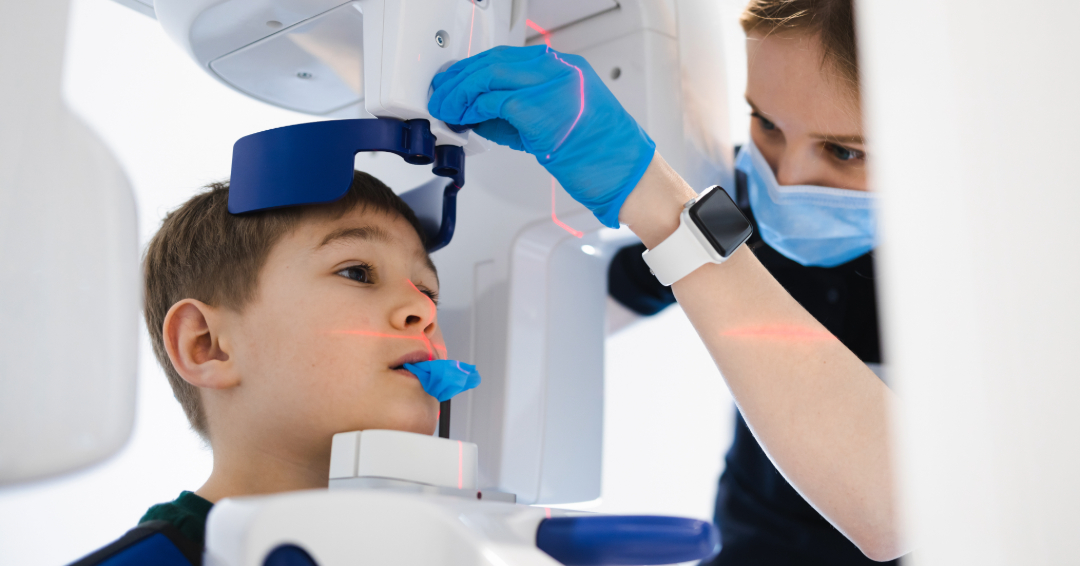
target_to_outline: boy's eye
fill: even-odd
[[[751,116],[758,119],[762,129],[769,131],[775,130],[776,128],[775,124],[770,121],[759,114],[755,112],[751,114]]]
[[[439,296],[437,292],[428,289],[423,287],[418,287],[419,290],[431,300],[433,304],[438,305],[439,300]]]
[[[335,274],[362,283],[368,284],[372,283],[371,268],[370,266],[361,264],[344,268]]]
[[[848,148],[838,145],[829,143],[827,148],[833,155],[837,159],[841,161],[851,161],[865,158],[865,153],[861,151]]]

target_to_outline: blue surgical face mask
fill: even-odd
[[[845,263],[870,251],[875,245],[876,223],[875,214],[876,196],[869,192],[808,185],[779,186],[771,168],[751,140],[741,150],[736,160],[735,168],[747,174],[749,202],[763,241],[783,255],[805,266],[833,267]]]

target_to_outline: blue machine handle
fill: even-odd
[[[718,530],[711,523],[693,519],[656,516],[596,516],[548,518],[539,524],[536,541],[537,547],[566,566],[633,565],[648,565],[669,564],[706,559],[718,552],[720,545]]]

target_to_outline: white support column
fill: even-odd
[[[896,416],[903,501],[916,550],[910,562],[919,565],[1030,565],[1075,563],[1080,522],[1080,409],[1080,196],[1080,179],[1074,166],[1080,153],[1080,34],[1076,33],[1080,4],[1071,1],[933,0],[890,2],[860,0],[857,9],[873,183],[882,193],[881,273],[887,362],[902,405]]]

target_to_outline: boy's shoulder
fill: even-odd
[[[199,566],[202,562],[206,518],[213,504],[191,492],[184,491],[175,501],[152,506],[142,518],[137,526],[117,540],[76,562],[71,566],[120,566],[144,564],[154,564],[164,566]]]

